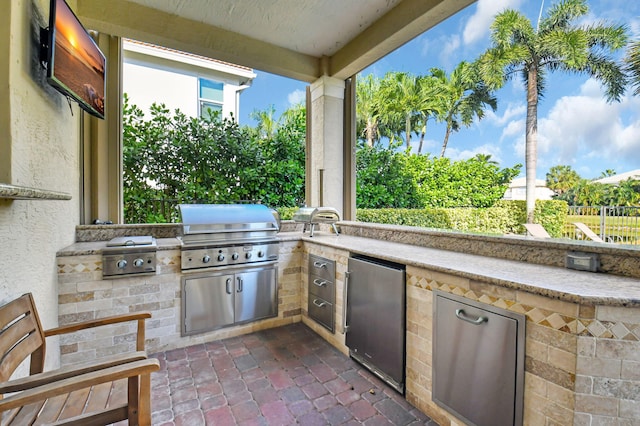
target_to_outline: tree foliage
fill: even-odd
[[[357,200],[357,208],[415,208],[438,207],[490,207],[503,197],[510,181],[520,173],[520,165],[510,168],[500,169],[496,163],[490,160],[490,156],[479,156],[468,160],[452,161],[447,158],[437,158],[426,155],[420,155],[396,151],[393,146],[388,148],[363,146],[357,152],[356,160]]]
[[[371,147],[383,137],[387,137],[393,145],[396,141],[404,141],[406,149],[412,149],[412,134],[419,136],[419,144],[417,152],[421,154],[429,120],[433,120],[445,123],[446,129],[441,156],[443,156],[451,134],[471,125],[474,119],[481,120],[487,107],[496,110],[497,104],[495,96],[479,77],[474,64],[461,62],[449,77],[442,69],[432,68],[427,75],[415,75],[404,72],[390,72],[380,79],[370,74],[357,80],[356,95],[357,135]]]
[[[553,166],[547,174],[547,186],[556,192],[556,199],[565,201],[571,206],[631,206],[640,204],[640,180],[628,179],[617,184],[605,184],[587,179],[581,178],[577,172],[567,165]],[[601,173],[601,177],[613,176],[616,173],[612,170],[608,169]]]
[[[175,211],[163,204],[153,207],[162,200],[170,200],[174,203],[207,202],[216,203],[230,203],[246,200],[259,201],[272,207],[300,205],[304,200],[304,150],[305,144],[304,109],[300,109],[286,124],[277,127],[272,137],[240,126],[233,119],[222,119],[216,114],[201,118],[188,117],[178,110],[171,112],[161,104],[152,104],[147,118],[139,108],[130,104],[125,94],[123,117],[123,143],[125,218],[127,223],[164,222],[177,218]]]

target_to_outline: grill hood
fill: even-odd
[[[182,222],[182,239],[184,243],[255,240],[274,237],[279,230],[279,224],[273,211],[264,205],[256,204],[182,204],[178,206]]]

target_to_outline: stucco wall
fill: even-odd
[[[0,175],[7,184],[64,192],[72,196],[71,200],[0,200],[0,303],[27,292],[33,292],[45,329],[57,325],[58,304],[56,252],[74,241],[75,224],[79,223],[79,109],[75,105],[70,108],[65,98],[46,84],[46,71],[38,63],[39,26],[47,26],[49,0],[13,0],[4,5],[5,14],[0,19],[0,52],[3,56],[1,62],[9,64],[0,73],[0,84],[9,96],[0,102],[0,123],[3,127],[0,142],[0,153],[10,153],[10,159],[4,158],[0,164],[4,169]],[[59,356],[55,341],[51,341],[47,355],[47,365],[57,365]]]

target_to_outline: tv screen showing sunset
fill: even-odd
[[[52,69],[51,75],[54,81],[73,96],[79,97],[78,101],[84,103],[86,107],[95,110],[100,116],[104,116],[104,103],[105,57],[77,19],[64,0],[56,0],[55,41],[55,54],[50,65]]]

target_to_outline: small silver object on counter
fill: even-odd
[[[335,225],[340,219],[339,213],[335,208],[329,207],[301,207],[294,213],[293,220],[296,222],[304,224],[303,233],[306,232],[307,226],[310,226],[310,236],[313,237],[314,228],[316,224],[324,223],[332,226],[335,233],[339,235],[338,231]]]

